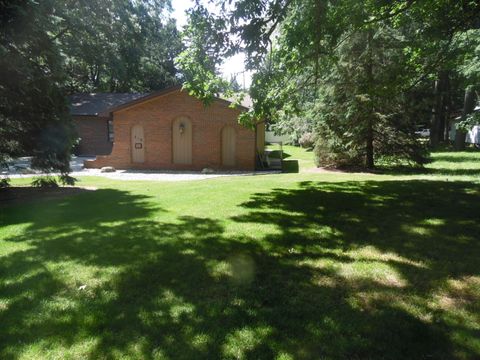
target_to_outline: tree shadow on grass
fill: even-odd
[[[0,355],[4,358],[13,358],[33,347],[42,352],[54,349],[82,357],[97,358],[274,358],[279,356],[302,359],[331,358],[431,358],[476,357],[475,349],[454,341],[449,333],[455,329],[469,339],[476,335],[467,324],[446,319],[450,312],[429,308],[430,293],[438,283],[450,277],[461,278],[478,274],[475,262],[479,247],[474,238],[479,226],[475,221],[478,210],[478,190],[470,185],[428,182],[304,183],[295,189],[279,189],[255,195],[242,205],[249,213],[235,218],[235,222],[275,225],[277,231],[260,240],[243,234],[227,235],[224,223],[214,219],[186,216],[166,221],[161,216],[162,212],[147,197],[110,190],[64,199],[43,208],[44,218],[29,213],[9,213],[5,223],[31,223],[27,231],[9,240],[29,247],[2,257],[0,265],[0,294],[6,301],[0,311]],[[422,319],[411,305],[425,312],[434,311],[433,319]],[[364,277],[352,270],[367,266]],[[95,199],[99,206],[97,211],[87,206]],[[152,221],[151,215],[159,210],[161,215]],[[388,272],[376,274],[377,267]],[[368,246],[371,250],[364,252],[358,250]]]
[[[57,198],[61,198],[66,196],[70,196],[95,190],[77,187],[49,187],[45,188],[39,187],[17,187],[13,186],[5,188],[0,188],[0,207],[10,206],[16,204],[30,203],[36,201],[48,200]]]
[[[411,356],[418,358],[425,356],[443,357],[433,349],[445,340],[444,336],[456,340],[454,357],[477,358],[480,353],[480,319],[479,315],[480,285],[478,262],[480,250],[478,213],[480,215],[480,189],[476,184],[426,181],[384,181],[380,182],[357,182],[325,183],[303,182],[298,189],[280,189],[255,195],[242,206],[252,210],[248,215],[237,217],[237,222],[275,224],[279,232],[266,237],[266,242],[298,255],[298,261],[304,262],[316,269],[330,269],[341,276],[335,281],[351,283],[345,288],[345,296],[365,310],[373,308],[386,314],[393,308],[404,308],[406,313],[415,314],[421,319],[422,329],[415,327],[414,323],[403,325],[395,320],[398,315],[386,316],[385,322],[394,321],[395,326],[379,326],[380,337],[398,339],[399,343],[389,345],[389,357],[395,357],[391,352],[400,353],[405,346],[409,347]],[[416,344],[410,339],[431,334],[431,343],[423,339]],[[413,338],[404,337],[407,331]],[[377,356],[371,352],[367,357]],[[444,334],[437,339],[439,332]]]
[[[440,154],[434,154],[434,160],[437,161],[447,162],[456,164],[461,163],[466,163],[474,161],[478,161],[478,158],[480,154],[480,149],[467,149],[461,152],[466,152],[469,154],[463,155],[459,155],[458,152],[453,151],[451,152],[444,152]]]
[[[279,159],[281,156],[282,154],[282,159],[285,159],[290,157],[292,156],[288,153],[284,151],[281,152],[280,150],[272,150],[270,151],[269,152],[269,157],[272,158]]]
[[[475,166],[471,167],[459,168],[458,167],[449,169],[450,168],[440,167],[437,168],[433,167],[426,167],[422,168],[405,166],[398,166],[394,167],[383,167],[378,169],[375,173],[379,174],[394,175],[429,175],[452,176],[480,176],[480,168]]]
[[[237,221],[252,222],[274,223],[281,229],[282,235],[272,235],[271,242],[283,243],[285,247],[298,245],[300,250],[304,250],[313,245],[321,245],[322,249],[340,249],[344,250],[371,245],[385,252],[393,252],[412,261],[423,262],[436,273],[455,275],[477,275],[476,257],[480,254],[480,243],[476,235],[480,230],[478,219],[480,207],[480,187],[472,183],[423,181],[385,181],[324,183],[302,182],[299,189],[277,189],[272,192],[255,195],[251,200],[242,205],[253,210],[248,215],[237,218]],[[326,230],[323,234],[318,230]]]
[[[401,165],[393,166],[380,166],[376,171],[380,173],[395,175],[432,175],[455,176],[480,176],[480,167],[478,166],[479,154],[478,149],[475,153],[468,154],[462,156],[455,152],[447,153],[445,152],[434,154],[434,157],[430,158],[426,167],[418,167]]]
[[[1,209],[0,225],[8,225],[24,223],[32,223],[30,229],[35,231],[53,225],[59,225],[60,231],[65,230],[65,226],[84,226],[93,225],[99,222],[119,221],[146,216],[154,211],[159,211],[158,207],[148,202],[148,196],[142,195],[133,195],[128,192],[110,189],[93,190],[82,190],[66,197],[41,199],[27,204],[15,204]]]
[[[470,167],[472,168],[459,168],[455,169],[435,168],[430,168],[426,169],[425,173],[427,174],[447,176],[469,176],[480,177],[480,168]]]

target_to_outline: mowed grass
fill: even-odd
[[[283,161],[283,166],[284,172],[291,173],[299,172],[308,171],[315,168],[313,149],[304,149],[300,147],[288,145],[284,145],[281,147],[277,144],[271,144],[266,147],[273,152],[269,155],[274,158],[280,158],[280,149],[282,149]]]
[[[81,178],[78,185],[98,188],[76,195],[0,207],[0,359],[74,358],[189,359],[475,359],[480,357],[480,153],[436,153],[424,173],[412,175],[330,174],[308,173],[300,164],[300,173],[233,177],[178,183],[107,180],[103,178]],[[309,166],[311,152],[286,148],[291,158]],[[14,183],[25,184],[25,178]]]

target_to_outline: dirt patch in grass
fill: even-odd
[[[355,169],[338,168],[332,167],[316,167],[314,168],[310,168],[305,170],[305,172],[312,173],[351,173],[356,172],[354,173],[361,172],[365,172],[364,168],[361,170],[357,168]]]
[[[341,173],[344,172],[338,169],[334,169],[322,167],[317,167],[315,168],[310,168],[305,170],[305,172],[312,173]]]
[[[31,201],[64,197],[97,190],[93,187],[82,187],[64,186],[66,187],[51,188],[29,187],[9,187],[4,189],[0,189],[0,207],[3,206],[15,204],[23,204]]]

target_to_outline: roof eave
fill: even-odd
[[[161,90],[157,91],[147,95],[131,101],[124,103],[120,105],[109,108],[102,112],[97,115],[101,116],[109,116],[115,112],[129,108],[136,105],[150,100],[155,98],[181,89],[182,85],[177,85]]]
[[[139,98],[120,105],[109,108],[102,112],[98,113],[98,116],[106,117],[110,116],[115,112],[121,111],[147,101],[155,99],[155,98],[169,94],[175,91],[182,91],[182,85],[177,85],[165,89],[154,92],[145,96]],[[217,97],[215,97],[215,100],[222,102],[229,105],[234,104],[233,102]],[[235,104],[234,108],[239,109],[247,111],[251,110],[249,108],[239,104]]]

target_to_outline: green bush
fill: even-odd
[[[32,184],[33,187],[50,188],[57,188],[58,184],[55,178],[51,176],[46,176],[42,177],[38,177],[33,179]]]
[[[9,186],[10,185],[9,180],[9,178],[3,178],[1,179],[0,180],[0,189],[3,188],[5,188]]]
[[[303,148],[307,148],[307,149],[315,147],[314,146],[316,141],[316,137],[314,133],[308,132],[306,132],[300,137],[299,141],[299,145]]]
[[[315,161],[316,165],[320,167],[337,167],[358,166],[362,164],[362,156],[355,151],[344,148],[339,144],[335,144],[335,142],[323,136],[319,136],[316,141],[314,149]]]

